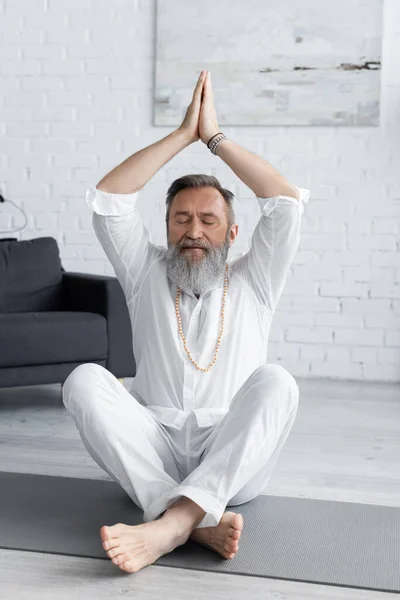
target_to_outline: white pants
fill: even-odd
[[[190,498],[207,513],[197,527],[217,526],[227,506],[235,506],[249,501],[260,494],[266,486],[280,452],[291,430],[298,409],[299,391],[295,378],[279,364],[266,364],[255,370],[234,396],[228,412],[216,425],[198,428],[194,413],[190,413],[181,431],[164,425],[126,390],[119,380],[105,368],[94,363],[85,363],[74,369],[67,378],[62,388],[64,405],[74,420],[84,445],[92,457],[126,492],[135,504],[144,511],[143,520],[147,522],[155,520],[183,496]]]

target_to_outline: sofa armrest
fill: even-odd
[[[61,298],[61,310],[68,311],[77,311],[97,313],[105,317],[107,321],[108,349],[107,369],[117,377],[133,377],[136,373],[136,366],[133,353],[132,334],[131,323],[124,293],[118,279],[110,276],[75,272],[62,272]]]

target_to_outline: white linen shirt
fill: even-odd
[[[261,211],[261,216],[254,230],[248,252],[227,260],[229,266],[224,329],[215,365],[207,372],[199,371],[193,364],[185,350],[179,332],[175,308],[177,287],[167,276],[166,247],[155,245],[149,241],[149,234],[142,221],[137,208],[138,192],[127,194],[107,193],[92,187],[86,191],[86,203],[93,211],[92,224],[97,237],[113,267],[125,295],[131,321],[136,374],[130,389],[131,395],[157,417],[164,424],[180,430],[189,414],[194,412],[198,427],[207,427],[216,423],[227,413],[234,396],[255,369],[266,363],[269,332],[273,315],[285,284],[289,268],[297,251],[300,239],[301,217],[310,195],[310,191],[299,187],[300,200],[284,195],[267,198],[256,197]],[[183,334],[192,357],[204,369],[212,362],[219,334],[224,284],[224,273],[220,282],[211,286],[197,298],[194,293],[181,290],[179,307]]]

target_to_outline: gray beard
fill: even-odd
[[[228,230],[224,243],[219,247],[210,246],[203,243],[196,243],[190,240],[186,240],[177,245],[169,244],[166,255],[167,263],[167,275],[170,280],[183,290],[193,292],[196,296],[208,290],[206,289],[218,282],[219,278],[223,284],[223,282],[226,260],[229,250],[230,234]],[[201,256],[192,256],[190,251],[185,252],[180,249],[186,246],[195,246],[197,245],[205,248],[205,252],[201,252]]]

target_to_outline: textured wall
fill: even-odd
[[[0,52],[1,56],[0,117],[0,183],[2,194],[24,209],[28,217],[27,227],[13,234],[21,240],[50,235],[58,239],[63,266],[68,270],[114,275],[91,227],[91,215],[84,198],[87,187],[96,184],[104,174],[134,152],[172,132],[172,127],[153,127],[154,60],[155,56],[155,5],[151,2],[128,0],[3,0],[0,4]],[[272,325],[268,360],[281,363],[295,375],[394,381],[400,381],[400,142],[400,25],[400,3],[396,0],[385,0],[384,14],[380,127],[223,127],[227,136],[267,159],[295,184],[312,189],[312,198],[306,207],[300,247]],[[164,223],[166,189],[171,181],[187,172],[203,172],[216,175],[224,185],[236,193],[235,207],[240,232],[231,253],[245,252],[260,214],[254,195],[223,162],[198,141],[166,164],[140,193],[139,210],[155,244],[167,244]],[[0,204],[0,237],[9,237],[5,230],[20,227],[23,217],[11,204]],[[213,71],[211,58],[202,67]],[[193,72],[193,86],[198,74]]]

